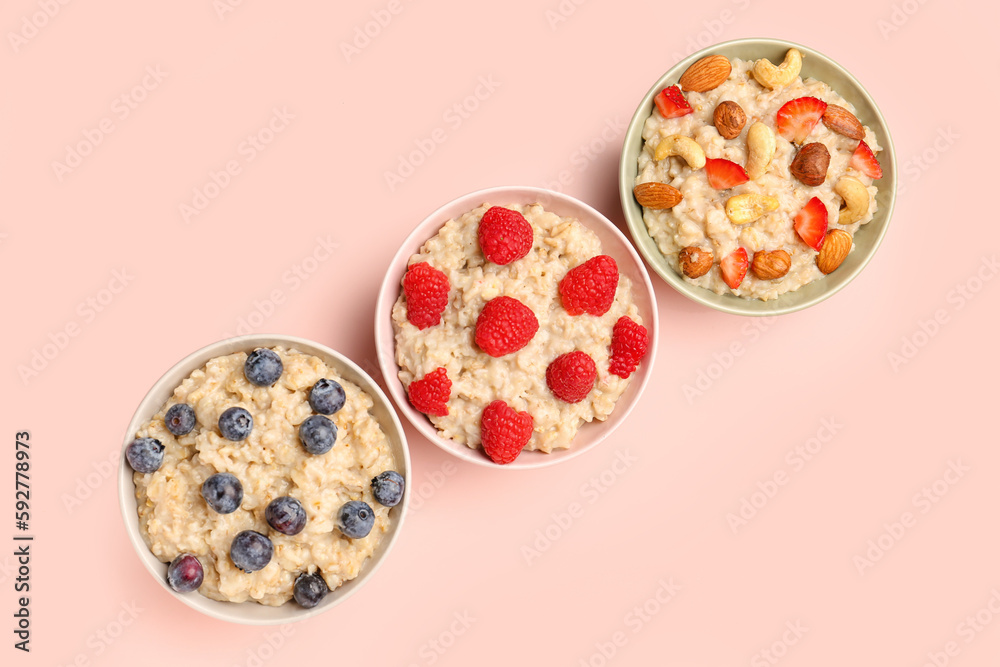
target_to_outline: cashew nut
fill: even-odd
[[[766,173],[776,151],[776,141],[774,133],[770,127],[760,122],[755,122],[748,131],[747,136],[748,159],[745,168],[747,174],[751,180],[757,180]]]
[[[834,188],[835,192],[843,198],[845,206],[840,212],[837,223],[841,225],[847,225],[857,222],[867,214],[870,204],[870,195],[868,189],[858,180],[852,177],[845,176],[840,178]]]
[[[726,203],[725,210],[727,217],[735,224],[740,225],[752,222],[767,213],[776,210],[779,205],[779,201],[776,197],[751,193],[731,196]]]
[[[654,157],[658,162],[670,156],[680,156],[693,169],[700,169],[706,165],[706,157],[704,151],[694,139],[680,135],[664,135],[661,130],[662,140],[656,145]]]
[[[800,74],[802,63],[802,55],[797,49],[792,48],[787,51],[784,60],[780,66],[776,66],[766,59],[760,59],[755,62],[753,69],[754,78],[765,87],[774,90],[782,88],[792,82]]]

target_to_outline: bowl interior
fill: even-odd
[[[177,594],[166,583],[166,565],[156,558],[146,545],[140,533],[132,471],[124,458],[124,450],[142,424],[149,420],[171,396],[175,387],[194,370],[216,357],[257,348],[279,345],[318,357],[343,377],[357,385],[373,399],[371,411],[388,438],[399,471],[409,483],[411,467],[407,445],[402,427],[388,400],[375,382],[350,360],[329,348],[304,339],[275,335],[254,335],[228,339],[208,346],[186,357],[160,378],[141,402],[130,423],[126,434],[119,466],[119,500],[128,535],[144,565],[165,590],[189,606],[216,619],[245,624],[260,625],[287,623],[311,617],[330,609],[346,599],[371,577],[387,556],[396,539],[404,519],[411,485],[405,485],[403,501],[391,511],[393,519],[389,532],[366,562],[358,576],[328,594],[320,604],[311,609],[305,609],[293,603],[272,607],[251,602],[231,603],[212,600],[197,593]]]
[[[466,461],[495,468],[517,469],[536,468],[555,464],[579,455],[595,446],[605,438],[625,419],[647,383],[655,356],[658,337],[657,311],[654,292],[647,272],[635,250],[618,228],[595,209],[569,196],[540,188],[511,186],[487,189],[465,195],[438,209],[421,222],[406,239],[393,259],[380,290],[376,312],[375,332],[378,360],[389,390],[399,409],[422,435],[441,448]],[[632,381],[607,420],[583,425],[569,449],[556,450],[550,454],[538,452],[524,452],[512,463],[502,466],[495,464],[480,450],[441,436],[424,414],[411,407],[405,389],[398,376],[391,310],[400,293],[402,280],[409,258],[448,221],[484,203],[497,205],[537,203],[560,216],[576,218],[599,237],[604,252],[614,257],[618,263],[620,273],[632,280],[634,299],[650,335],[650,347],[646,358],[634,375]]]
[[[689,56],[668,70],[648,91],[634,115],[626,132],[619,170],[619,183],[622,206],[630,232],[639,250],[656,272],[669,284],[690,299],[721,311],[735,314],[757,316],[776,315],[800,310],[822,301],[846,286],[864,267],[874,254],[888,227],[894,203],[897,179],[895,157],[889,130],[874,100],[854,77],[834,61],[813,49],[787,41],[772,39],[740,39],[711,46]],[[688,283],[667,263],[647,229],[642,216],[642,208],[631,194],[638,168],[637,160],[643,145],[642,132],[644,123],[653,111],[653,97],[662,89],[677,82],[680,76],[693,62],[709,54],[719,54],[744,60],[766,58],[776,63],[781,62],[787,50],[796,47],[804,55],[801,76],[815,78],[826,83],[855,106],[857,116],[862,123],[872,128],[884,149],[878,154],[884,177],[876,182],[879,189],[876,199],[878,210],[872,220],[858,229],[855,235],[856,248],[836,271],[823,278],[766,302],[741,298],[731,294],[720,295]]]

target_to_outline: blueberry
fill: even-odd
[[[299,437],[306,450],[311,454],[318,455],[326,453],[334,446],[337,436],[337,427],[330,419],[321,415],[313,415],[304,420],[299,428]]]
[[[196,590],[203,583],[204,573],[203,568],[198,558],[190,553],[181,553],[168,565],[167,576],[168,585],[176,591],[182,593]]]
[[[255,572],[264,568],[271,560],[273,553],[273,545],[267,537],[255,531],[247,530],[239,533],[234,539],[230,548],[230,556],[235,566],[247,573]]]
[[[237,477],[229,473],[217,473],[207,478],[202,485],[202,494],[207,504],[216,512],[222,514],[230,514],[240,507],[243,497],[243,487]]]
[[[396,506],[402,499],[405,486],[404,478],[398,473],[390,470],[382,473],[371,480],[371,486],[375,499],[381,504],[389,507]]]
[[[318,573],[314,574],[302,573],[295,579],[293,597],[298,604],[305,608],[310,608],[314,607],[322,601],[329,591],[328,587],[324,580]]]
[[[279,379],[283,371],[283,365],[278,354],[267,348],[258,348],[248,355],[244,368],[245,378],[254,385],[263,387],[272,385]]]
[[[192,407],[186,404],[178,403],[169,408],[166,413],[164,419],[166,427],[173,435],[178,436],[186,435],[191,432],[196,424],[196,416]]]
[[[375,514],[372,508],[366,503],[362,501],[349,501],[342,506],[338,513],[338,529],[346,536],[350,538],[364,538],[369,534],[374,524]]]
[[[265,518],[267,522],[275,531],[287,535],[295,535],[303,530],[307,519],[305,510],[298,500],[289,496],[284,496],[275,499],[269,503],[265,511]]]
[[[249,412],[243,408],[239,407],[231,407],[223,412],[220,417],[218,423],[218,428],[223,437],[232,441],[237,441],[244,440],[250,433],[253,427],[253,419]]]
[[[333,414],[340,410],[343,406],[345,402],[345,393],[343,388],[338,382],[324,378],[316,382],[310,391],[309,398],[310,405],[315,412],[328,415]]]
[[[148,437],[134,439],[127,447],[125,454],[129,464],[136,472],[145,473],[152,473],[159,469],[162,463],[164,455],[164,447],[159,440]]]

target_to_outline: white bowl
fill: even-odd
[[[518,469],[540,468],[568,460],[592,449],[611,434],[627,417],[642,393],[651,375],[658,339],[658,325],[656,301],[650,278],[638,254],[620,230],[606,217],[590,206],[570,196],[536,187],[506,186],[481,190],[459,197],[436,210],[419,223],[402,244],[388,268],[378,296],[375,317],[375,338],[378,361],[390,393],[398,408],[422,435],[444,450],[468,462],[495,468]],[[399,369],[395,359],[395,342],[391,311],[400,293],[402,279],[411,256],[449,220],[459,216],[485,203],[496,205],[524,205],[536,203],[561,216],[575,218],[597,235],[605,253],[615,258],[620,273],[631,279],[634,299],[650,337],[648,352],[607,421],[584,424],[568,449],[560,449],[549,453],[526,451],[510,464],[497,465],[481,451],[440,435],[428,418],[409,403],[406,390],[398,376]]]
[[[314,342],[290,336],[260,334],[227,339],[202,348],[177,363],[156,382],[139,405],[126,431],[119,468],[119,501],[128,536],[140,559],[159,584],[170,594],[194,609],[216,619],[250,625],[284,624],[309,618],[331,609],[355,593],[375,572],[388,555],[397,538],[405,517],[410,488],[410,458],[403,428],[389,401],[374,381],[356,365],[338,352]],[[371,557],[366,561],[357,577],[329,593],[319,605],[308,610],[292,602],[276,607],[262,605],[255,602],[232,603],[213,600],[194,592],[179,594],[169,587],[166,581],[167,564],[155,557],[146,545],[140,533],[132,469],[125,460],[124,449],[133,440],[138,429],[156,414],[184,378],[213,358],[239,352],[278,345],[320,358],[345,379],[356,384],[372,398],[374,404],[371,411],[388,438],[396,463],[397,470],[406,480],[403,499],[391,512],[391,527]]]

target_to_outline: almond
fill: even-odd
[[[678,82],[681,88],[686,91],[704,92],[714,89],[723,83],[730,75],[732,68],[730,61],[723,55],[711,55],[700,59],[694,63],[683,73]]]
[[[830,154],[827,148],[822,143],[810,143],[803,146],[793,160],[789,168],[790,173],[801,182],[809,186],[820,186],[825,180],[830,161]]]
[[[678,189],[666,183],[654,182],[647,182],[636,185],[633,190],[634,195],[639,204],[645,208],[656,209],[665,209],[674,207],[684,198]]]
[[[679,252],[679,261],[683,274],[690,278],[697,278],[707,273],[713,264],[714,258],[712,253],[695,246],[688,246]]]
[[[817,265],[822,273],[829,274],[839,267],[851,250],[853,243],[851,235],[846,231],[839,229],[828,231],[817,257]]]
[[[845,108],[834,104],[828,104],[823,116],[822,121],[826,127],[835,132],[855,140],[862,140],[865,135],[864,129],[857,117]]]
[[[790,269],[791,261],[790,255],[782,249],[771,251],[759,251],[755,253],[752,261],[751,268],[755,276],[762,280],[774,280],[785,276]]]
[[[745,113],[738,103],[731,101],[723,101],[715,109],[713,118],[715,127],[725,139],[732,139],[739,136],[747,120]]]

